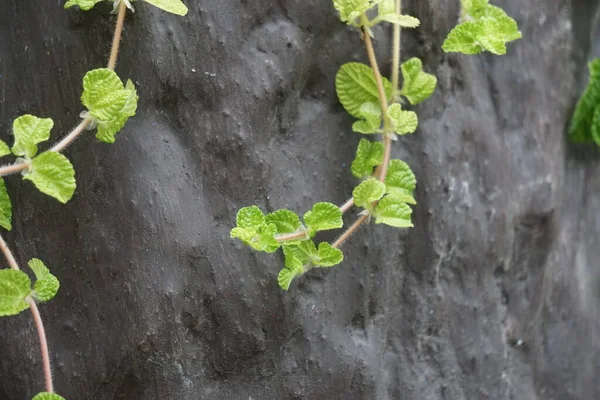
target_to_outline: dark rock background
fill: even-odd
[[[404,0],[406,11],[422,20],[420,29],[403,32],[403,58],[421,56],[428,71],[437,74],[440,83],[434,97],[417,108],[421,123],[418,133],[397,142],[393,154],[409,162],[419,179],[413,229],[405,231],[374,225],[362,229],[344,247],[346,261],[338,268],[311,272],[284,294],[276,284],[282,256],[257,254],[228,238],[238,208],[255,203],[267,210],[286,207],[303,213],[316,201],[345,202],[356,182],[348,170],[359,138],[335,96],[334,76],[341,63],[366,59],[359,36],[337,20],[330,0],[226,1],[188,0],[189,15],[179,19],[140,1],[127,19],[117,73],[136,82],[140,95],[139,110],[113,146],[99,143],[88,133],[65,152],[77,170],[78,190],[67,206],[42,195],[16,176],[7,179],[15,210],[13,231],[5,235],[23,266],[30,257],[43,258],[63,283],[57,299],[41,307],[49,338],[57,390],[68,399],[254,399],[557,399],[600,399],[600,152],[592,146],[575,147],[565,140],[565,129],[577,98],[587,81],[586,59],[600,54],[599,8],[597,0],[497,0],[518,22],[525,38],[510,45],[507,57],[447,55],[439,49],[446,34],[457,22],[459,0]],[[108,3],[87,12],[62,9],[63,0],[0,1],[0,138],[10,140],[11,121],[24,112],[55,119],[54,140],[67,133],[79,120],[81,79],[87,70],[105,65],[115,21]],[[29,313],[0,320],[0,399],[27,400],[43,388],[37,337]],[[377,52],[384,71],[389,72],[389,30],[376,29]]]

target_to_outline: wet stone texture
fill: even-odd
[[[344,247],[346,261],[335,269],[312,271],[285,294],[276,285],[282,255],[256,254],[228,237],[238,208],[253,203],[268,211],[285,207],[302,213],[317,201],[345,202],[356,182],[348,171],[359,137],[350,131],[352,121],[335,99],[334,76],[341,63],[367,59],[358,34],[338,21],[329,0],[228,1],[188,0],[189,15],[181,19],[137,1],[135,14],[128,14],[117,73],[136,82],[140,96],[139,110],[112,146],[99,143],[88,133],[65,151],[77,170],[78,189],[72,201],[63,206],[14,176],[6,179],[14,205],[14,231],[5,235],[22,265],[31,257],[43,258],[63,283],[57,299],[41,307],[50,343],[57,391],[70,400],[237,399],[424,399],[524,399],[563,400],[600,398],[600,152],[592,147],[576,147],[565,141],[565,126],[587,78],[586,60],[600,53],[598,3],[594,0],[497,0],[518,22],[525,38],[510,45],[507,57],[446,55],[439,46],[458,18],[459,0],[404,0],[407,12],[423,20],[420,29],[403,33],[403,58],[418,56],[440,82],[433,98],[417,107],[421,122],[418,132],[397,142],[393,154],[411,164],[418,178],[414,229],[403,231],[372,225],[360,230]],[[55,119],[54,140],[79,122],[81,79],[87,70],[105,65],[115,19],[107,2],[88,12],[61,9],[62,0],[0,1],[0,138],[10,141],[11,121],[24,112]],[[37,337],[29,313],[0,320],[0,399],[27,400],[43,388]],[[389,29],[375,28],[377,51],[384,72],[390,72]]]

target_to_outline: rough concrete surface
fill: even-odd
[[[439,49],[445,35],[458,22],[459,0],[404,0],[406,11],[422,20],[421,28],[403,33],[403,58],[421,56],[427,71],[437,74],[440,83],[433,98],[417,107],[421,123],[417,133],[396,142],[393,155],[410,163],[418,179],[413,229],[402,231],[379,225],[362,228],[344,247],[346,262],[327,271],[312,271],[285,294],[276,285],[282,255],[257,254],[228,238],[238,208],[255,203],[267,211],[284,207],[303,213],[316,201],[345,202],[356,182],[348,170],[360,136],[350,131],[352,121],[335,99],[334,76],[341,63],[367,59],[358,34],[338,21],[329,0],[256,0],[226,1],[188,0],[189,14],[182,18],[169,15],[140,1],[127,19],[117,73],[136,82],[140,96],[138,115],[130,120],[114,145],[101,144],[88,133],[65,151],[76,167],[78,187],[74,199],[65,206],[41,194],[16,176],[6,179],[14,206],[14,230],[5,236],[23,265],[31,257],[43,258],[63,283],[57,298],[41,308],[50,342],[57,391],[70,400],[233,399],[337,399],[468,400],[489,399],[586,400],[600,398],[600,152],[590,146],[575,147],[565,140],[565,129],[577,98],[587,80],[586,60],[600,53],[597,0],[495,0],[517,19],[525,39],[510,44],[507,57],[447,55]],[[61,137],[79,121],[81,81],[85,71],[105,65],[115,19],[107,2],[88,12],[62,9],[63,0],[0,1],[0,138],[10,141],[11,121],[24,112],[55,119],[53,139]],[[0,400],[27,400],[43,388],[37,337],[29,313],[0,320]],[[390,72],[389,30],[376,27],[377,51],[384,72]]]

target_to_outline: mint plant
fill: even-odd
[[[574,112],[569,130],[569,136],[572,141],[578,143],[588,143],[592,142],[600,146],[600,58],[596,58],[588,63],[589,73],[589,81],[587,87],[578,101]]]
[[[42,152],[37,148],[49,140],[54,123],[52,119],[25,114],[15,119],[12,126],[13,142],[11,147],[5,142],[0,140],[0,157],[12,155],[15,160],[0,168],[0,227],[10,231],[12,227],[12,205],[2,176],[20,173],[24,180],[31,181],[38,190],[62,203],[69,202],[76,189],[75,171],[71,162],[61,152],[86,130],[95,130],[97,140],[111,144],[115,142],[117,133],[123,128],[129,118],[136,114],[138,95],[133,83],[129,80],[124,84],[114,71],[126,10],[133,9],[129,0],[116,0],[113,7],[118,14],[107,68],[92,69],[83,78],[81,101],[86,110],[81,113],[82,120],[77,127],[52,147]],[[30,279],[30,275],[22,271],[3,238],[0,235],[0,249],[7,259],[10,269],[0,269],[0,316],[14,316],[27,309],[31,310],[40,341],[40,347],[44,369],[45,391],[36,395],[32,400],[66,400],[54,391],[48,346],[42,321],[37,304],[47,302],[55,297],[60,287],[59,280],[40,259],[33,258],[27,263],[35,279]],[[186,6],[179,0],[144,0],[149,3],[174,14],[184,15],[188,12]],[[77,6],[83,10],[88,10],[101,0],[68,0],[63,7]]]
[[[329,203],[317,203],[303,217],[304,224],[292,210],[280,209],[265,215],[257,206],[244,207],[237,212],[236,225],[230,235],[256,250],[271,253],[281,248],[284,256],[284,267],[279,271],[278,282],[281,289],[288,290],[292,281],[315,267],[330,267],[343,262],[343,254],[339,248],[363,223],[372,221],[397,228],[413,228],[411,207],[417,204],[414,195],[417,179],[408,164],[401,160],[391,158],[391,144],[400,136],[414,133],[418,127],[418,116],[411,108],[426,100],[434,93],[437,83],[435,76],[423,70],[422,60],[413,57],[400,64],[400,28],[417,28],[420,23],[419,19],[401,13],[401,0],[333,0],[333,5],[339,14],[340,20],[358,29],[362,37],[370,65],[354,62],[342,65],[336,75],[335,84],[338,99],[348,114],[356,119],[352,126],[353,131],[367,136],[360,139],[355,157],[350,168],[352,175],[361,180],[352,192],[352,198],[339,207]],[[506,54],[506,44],[521,37],[516,22],[501,9],[488,3],[488,0],[462,0],[460,22],[448,35],[442,46],[444,51],[475,54],[487,51],[496,54]],[[390,81],[381,75],[372,43],[373,32],[371,28],[381,23],[393,23],[392,68]],[[333,243],[321,242],[316,246],[314,238],[318,231],[343,228],[342,215],[354,206],[359,208],[358,218]],[[374,135],[380,135],[381,141],[369,140]]]

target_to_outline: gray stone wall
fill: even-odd
[[[228,238],[238,208],[255,203],[267,210],[285,207],[302,213],[317,201],[345,202],[356,182],[348,170],[359,138],[334,94],[334,76],[341,63],[366,58],[359,36],[338,21],[330,1],[255,0],[229,1],[188,0],[189,15],[179,19],[139,1],[127,20],[117,73],[136,82],[140,96],[138,116],[130,120],[114,146],[98,143],[89,133],[65,151],[77,170],[78,189],[72,201],[63,206],[14,176],[7,179],[14,206],[14,230],[5,236],[22,264],[32,257],[43,258],[63,283],[57,299],[41,307],[49,336],[57,390],[70,400],[230,399],[457,400],[495,399],[586,400],[600,397],[600,152],[591,146],[575,147],[565,140],[565,126],[587,78],[586,60],[600,53],[598,3],[594,0],[496,0],[518,21],[525,39],[510,44],[507,57],[447,55],[439,49],[446,34],[457,23],[459,0],[404,0],[407,12],[422,19],[421,28],[403,33],[403,58],[418,56],[440,82],[434,97],[417,107],[421,123],[417,133],[396,142],[393,155],[409,162],[418,177],[414,229],[403,231],[373,224],[359,231],[344,247],[346,262],[327,271],[312,271],[285,294],[276,285],[281,256],[257,254]],[[0,139],[9,140],[12,120],[24,112],[55,119],[54,139],[66,134],[79,120],[81,79],[87,70],[105,65],[114,23],[108,3],[87,12],[62,10],[62,1],[0,1]],[[0,399],[25,400],[43,388],[37,338],[29,313],[0,320]],[[384,71],[389,72],[389,31],[376,28],[377,52]]]

